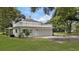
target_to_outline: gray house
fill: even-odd
[[[23,35],[21,36],[26,37],[26,36],[25,32],[27,28],[30,32],[29,37],[42,36],[52,36],[52,25],[50,24],[46,24],[39,22],[35,21],[30,18],[23,19],[21,18],[22,19],[18,22],[13,22],[13,27],[6,28],[8,29],[7,30],[8,35],[14,35],[15,37],[19,37],[19,35]]]

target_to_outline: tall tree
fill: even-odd
[[[11,7],[0,7],[0,27],[4,32],[4,29],[10,26],[12,26],[11,21],[14,20],[16,20],[14,19],[20,15],[20,12],[17,10],[15,9],[17,8]]]
[[[58,7],[60,8],[56,8],[56,13],[54,18],[59,17],[61,17],[55,21],[58,23],[62,22],[63,23],[59,25],[63,25],[66,26],[66,29],[69,34],[71,32],[72,24],[74,21],[79,21],[79,18],[78,20],[76,16],[77,14],[77,8],[73,7]],[[52,18],[52,20],[53,20],[53,19]]]

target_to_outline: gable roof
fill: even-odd
[[[34,22],[39,22],[32,19],[25,19],[25,21]]]

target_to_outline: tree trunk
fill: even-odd
[[[68,22],[68,33],[71,33],[72,27],[72,22],[74,21],[70,20]]]

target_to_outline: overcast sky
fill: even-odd
[[[53,15],[55,11],[54,9],[51,13],[50,11],[50,15],[48,15],[44,14],[43,9],[44,8],[41,8],[34,13],[32,13],[30,8],[28,7],[18,7],[17,9],[21,11],[21,13],[25,15],[26,16],[31,16],[31,18],[37,21],[43,22],[44,23],[48,21],[48,19],[49,21],[52,15],[52,13]]]

